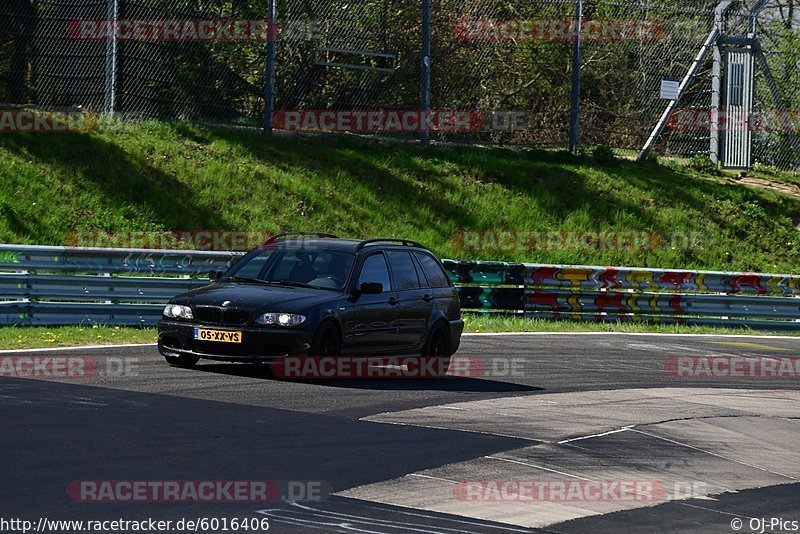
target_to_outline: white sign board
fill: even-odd
[[[668,100],[677,100],[679,95],[680,85],[679,81],[672,79],[663,79],[661,83],[661,99]]]

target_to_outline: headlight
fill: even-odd
[[[306,319],[306,317],[302,315],[283,313],[265,313],[257,318],[255,322],[263,325],[291,327],[301,325]]]
[[[193,316],[191,308],[187,306],[172,304],[168,304],[164,310],[163,315],[170,318],[187,319],[193,319]]]

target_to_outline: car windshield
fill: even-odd
[[[251,252],[234,265],[225,275],[223,279],[251,283],[282,285],[288,287],[308,287],[332,290],[343,290],[355,258],[354,254],[346,252],[319,249],[321,250],[275,248]]]

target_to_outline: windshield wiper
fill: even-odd
[[[318,287],[306,283],[298,282],[290,280],[281,280],[275,283],[285,286],[295,287],[310,288],[314,288]]]
[[[231,277],[226,277],[225,280],[229,280],[234,281],[250,283],[256,283],[268,285],[272,285],[274,283],[269,281],[260,279],[233,276]]]

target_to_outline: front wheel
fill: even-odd
[[[337,357],[341,355],[341,336],[338,328],[333,321],[328,320],[319,327],[313,338],[309,351],[309,355],[313,357]]]
[[[164,356],[165,360],[171,365],[186,368],[191,368],[195,366],[199,361],[199,357],[195,357],[186,355],[182,355],[180,356]]]

